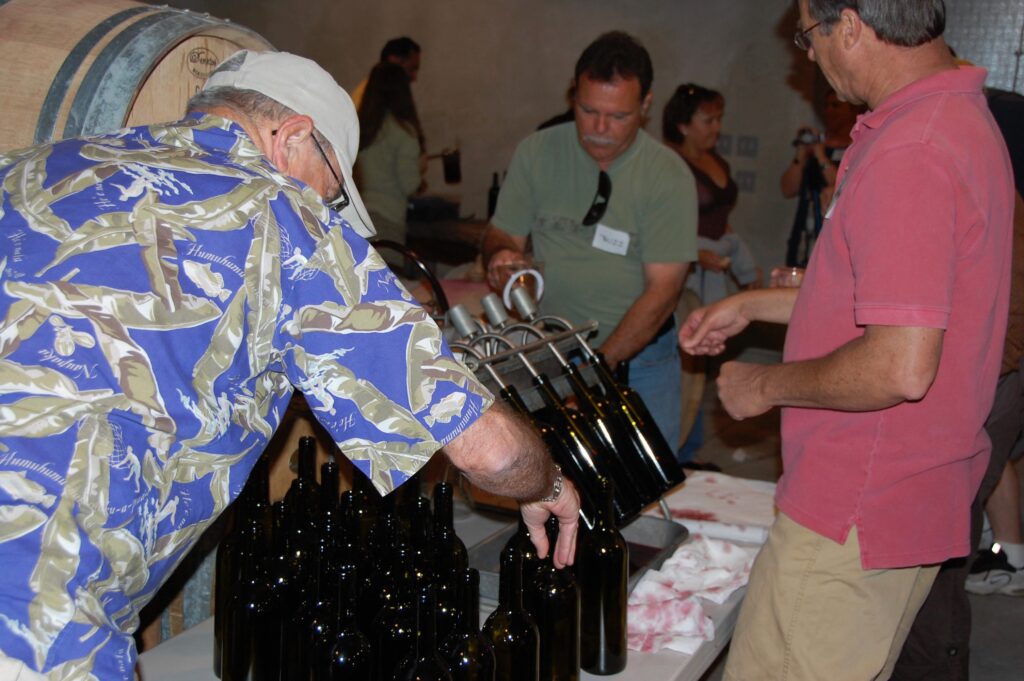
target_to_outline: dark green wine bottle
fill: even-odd
[[[612,675],[624,670],[627,662],[627,629],[628,545],[613,524],[612,493],[610,481],[604,481],[605,507],[598,513],[593,528],[581,527],[576,562],[576,575],[580,590],[582,608],[581,631],[581,663],[584,670],[595,675]]]
[[[539,681],[539,635],[536,623],[522,606],[522,580],[521,559],[517,551],[512,547],[502,550],[499,583],[499,602],[497,607],[486,620],[483,632],[491,642],[495,656],[495,678],[499,681]]]
[[[415,633],[412,650],[398,666],[393,677],[394,681],[453,681],[448,665],[437,649],[435,622],[435,603],[434,586],[428,583],[420,586],[415,605]]]
[[[357,570],[350,565],[346,565],[338,570],[337,610],[338,616],[333,639],[326,663],[327,668],[316,681],[372,681],[372,652],[369,640],[357,626],[354,608],[355,590],[358,584]]]
[[[470,568],[460,571],[457,592],[459,597],[458,618],[453,630],[441,645],[440,652],[447,662],[451,671],[453,681],[495,681],[495,659],[492,645],[487,637],[480,631],[479,620],[479,571]]]
[[[578,681],[580,674],[580,595],[575,581],[569,569],[555,569],[550,555],[541,561],[533,577],[524,587],[524,605],[538,626],[540,645],[540,678],[552,681]],[[553,516],[548,519],[546,528],[549,542],[552,548],[557,540],[558,520]]]

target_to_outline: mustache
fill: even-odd
[[[597,135],[584,135],[583,140],[588,143],[603,146],[611,146],[617,143],[617,140],[610,138]]]

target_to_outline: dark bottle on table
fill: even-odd
[[[444,641],[453,628],[457,617],[458,598],[456,594],[458,577],[468,566],[468,553],[464,544],[455,532],[453,514],[453,493],[452,486],[445,482],[440,482],[435,485],[433,495],[433,541],[435,550],[434,555],[434,582],[437,589],[437,621],[436,625],[438,641]]]
[[[393,676],[394,681],[452,681],[452,677],[447,663],[439,653],[437,647],[435,624],[435,604],[434,587],[430,584],[422,584],[415,602],[415,634],[411,652],[398,666]]]
[[[358,545],[365,547],[369,545],[372,531],[378,520],[378,516],[381,512],[383,500],[377,489],[359,467],[355,465],[352,476],[353,510],[357,517],[359,530],[358,539]]]
[[[262,455],[257,461],[242,492],[227,514],[227,531],[217,549],[216,560],[214,596],[214,673],[220,677],[222,643],[227,622],[226,613],[234,591],[241,583],[241,572],[247,562],[263,560],[268,549],[271,526],[269,499],[269,459]]]
[[[417,583],[415,568],[412,564],[412,550],[406,545],[398,548],[394,556],[395,565],[394,580],[394,596],[379,610],[370,627],[370,638],[373,650],[375,677],[379,679],[391,679],[400,663],[413,649],[415,640]]]
[[[230,598],[225,605],[225,611],[223,616],[224,626],[219,674],[222,681],[248,681],[253,678],[258,652],[260,626],[266,622],[269,602],[265,578],[260,569],[260,563],[255,556],[243,553],[244,558]],[[246,520],[241,539],[243,545],[248,546],[259,539],[261,532],[258,516],[250,515]]]
[[[283,499],[293,517],[289,530],[292,534],[291,541],[296,545],[305,545],[311,548],[314,543],[313,536],[316,532],[320,503],[320,487],[316,480],[316,459],[317,455],[315,438],[308,436],[299,439],[297,477],[293,480]]]
[[[522,587],[521,558],[513,547],[502,550],[499,583],[499,602],[497,607],[486,620],[483,632],[491,642],[495,657],[495,678],[499,681],[539,681],[539,634],[536,624],[522,606]]]
[[[338,617],[326,661],[326,667],[316,681],[372,681],[373,661],[370,641],[357,626],[354,607],[355,590],[358,584],[357,569],[347,564],[338,570],[337,594],[336,598]]]
[[[537,556],[536,548],[532,541],[530,533],[521,514],[518,518],[517,530],[504,545],[503,550],[510,549],[516,551],[520,557],[522,581],[524,585],[530,583],[540,565],[541,561]]]
[[[494,214],[500,190],[499,179],[499,174],[496,172],[492,174],[492,183],[488,191],[487,216],[488,220]]]
[[[457,610],[458,617],[454,629],[441,644],[440,651],[448,664],[454,681],[493,681],[495,677],[495,661],[493,648],[488,638],[480,631],[479,620],[479,571],[471,568],[462,570],[457,581],[457,591],[459,603]]]
[[[255,640],[255,668],[259,673],[259,678],[275,680],[281,678],[286,678],[285,669],[288,654],[287,625],[298,597],[297,585],[301,584],[309,570],[305,568],[311,554],[297,555],[293,548],[289,528],[290,509],[284,499],[273,505],[275,534],[272,549],[265,562],[263,572],[264,580],[263,589],[266,594],[266,616],[258,619]]]
[[[577,580],[580,590],[582,611],[581,626],[581,665],[584,670],[594,675],[612,675],[624,670],[627,662],[627,630],[628,546],[612,522],[613,512],[611,507],[612,491],[610,481],[604,481],[605,507],[598,513],[593,528],[581,527],[575,566]]]
[[[577,681],[580,677],[580,595],[575,581],[569,569],[555,569],[550,551],[548,557],[539,561],[539,565],[533,577],[524,587],[524,606],[537,624],[540,642],[540,678],[552,681]],[[548,519],[546,530],[550,546],[554,547],[558,531],[558,520],[553,516]]]

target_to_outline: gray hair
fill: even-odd
[[[297,114],[292,109],[261,93],[253,90],[230,87],[216,87],[200,91],[190,98],[187,105],[186,114],[195,112],[208,111],[214,108],[227,107],[237,111],[254,120],[261,120],[278,121]]]
[[[230,87],[217,87],[199,92],[188,100],[186,115],[196,112],[207,112],[214,108],[227,107],[242,114],[251,120],[277,123],[291,116],[299,115],[294,110],[257,91]],[[319,130],[314,127],[313,134],[322,147],[331,145]]]
[[[811,18],[822,23],[822,32],[828,35],[844,9],[850,9],[856,12],[864,23],[872,28],[883,42],[904,47],[917,47],[942,35],[945,27],[945,6],[943,0],[808,0],[808,10]]]

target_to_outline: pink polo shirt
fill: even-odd
[[[865,570],[935,563],[969,552],[969,509],[987,462],[991,443],[982,427],[992,404],[1007,321],[1013,206],[1012,174],[1006,148],[981,92],[985,70],[963,68],[932,75],[901,89],[858,120],[838,175],[836,196],[814,250],[787,331],[784,361],[818,358],[861,336],[868,325],[944,328],[943,347],[937,377],[924,399],[872,412],[844,412],[821,409],[785,408],[782,415],[784,473],[777,491],[778,508],[801,525],[841,543],[856,524]]]

